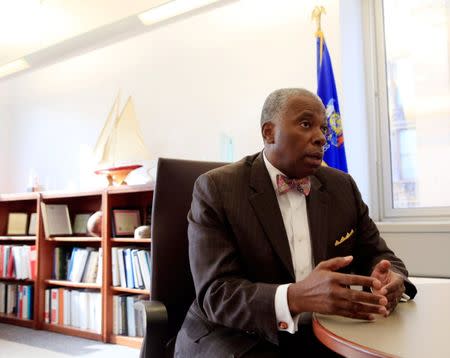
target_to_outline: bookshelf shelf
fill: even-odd
[[[151,239],[143,239],[125,238],[112,238],[109,240],[113,243],[132,243],[139,244],[144,243],[149,244],[151,243]]]
[[[6,282],[20,284],[25,284],[23,285],[30,284],[34,284],[34,280],[28,279],[20,279],[5,277],[0,277],[0,282]]]
[[[58,333],[75,336],[88,339],[95,340],[102,340],[102,335],[92,331],[86,330],[82,330],[74,327],[55,324],[42,323],[42,328],[46,330]]]
[[[3,241],[29,241],[33,242],[36,241],[36,236],[0,236],[0,242]]]
[[[0,322],[4,323],[17,325],[29,328],[33,328],[34,326],[34,320],[23,319],[19,318],[12,314],[6,314],[0,313]]]
[[[69,237],[52,237],[44,239],[47,241],[54,242],[96,242],[98,243],[102,241],[102,237],[88,237],[84,236],[76,237],[71,236]]]
[[[149,223],[153,198],[154,185],[144,185],[122,186],[82,192],[51,192],[12,194],[0,194],[0,245],[35,246],[37,279],[33,280],[20,280],[8,278],[0,278],[4,286],[17,285],[33,285],[33,319],[29,320],[20,319],[12,315],[0,314],[0,322],[44,330],[96,340],[126,345],[139,348],[142,343],[142,338],[113,335],[113,295],[127,296],[150,295],[149,290],[112,287],[112,249],[116,247],[122,249],[150,250],[151,239],[135,239],[131,237],[112,237],[112,209],[128,209],[139,210],[142,225]],[[49,292],[58,292],[58,301],[68,292],[80,291],[79,295],[87,294],[99,296],[101,319],[101,333],[55,324],[46,323],[50,311],[45,307],[52,304],[54,297],[49,300]],[[45,233],[42,206],[47,208],[51,205],[60,205],[67,206],[70,224],[74,223],[75,217],[80,214],[91,214],[101,211],[101,237],[83,235],[47,237]],[[102,266],[97,266],[97,272],[101,272],[101,283],[77,283],[66,280],[53,280],[55,268],[59,269],[58,274],[64,273],[64,268],[69,261],[74,248],[91,252],[98,251],[98,259]],[[11,236],[7,234],[8,215],[13,212],[31,214],[36,212],[36,235]],[[66,260],[55,262],[55,251],[62,255],[57,260]],[[48,211],[45,221],[48,225]]]
[[[150,295],[150,291],[149,290],[141,289],[134,289],[129,288],[117,287],[112,286],[111,289],[112,292],[119,293],[127,293],[143,295]]]
[[[110,339],[110,343],[118,344],[128,346],[134,348],[140,348],[142,344],[143,338],[141,337],[135,337],[116,335],[111,335]]]
[[[111,195],[118,194],[122,194],[139,193],[147,191],[152,191],[152,193],[154,189],[154,185],[150,184],[144,184],[140,185],[127,185],[115,186],[111,186],[106,189],[108,194]]]
[[[73,288],[88,289],[101,289],[101,285],[90,283],[77,283],[69,281],[63,280],[54,280],[50,279],[44,281],[49,285],[67,287]]]

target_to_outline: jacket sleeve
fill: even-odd
[[[376,264],[382,260],[385,259],[391,262],[391,269],[404,277],[405,289],[407,295],[412,298],[416,295],[417,291],[416,287],[408,280],[408,272],[402,260],[395,255],[393,251],[389,249],[385,241],[381,236],[375,224],[369,216],[367,205],[363,201],[360,193],[353,179],[349,176],[354,193],[357,212],[357,223],[358,243],[355,255],[355,268],[358,273],[366,275],[371,275],[373,269]]]
[[[213,178],[208,173],[199,177],[194,187],[191,209],[188,215],[189,259],[198,303],[207,317],[210,321],[230,328],[237,329],[261,336],[273,343],[278,345],[278,339],[274,301],[277,285],[264,283],[252,282],[244,277],[243,263],[240,257],[233,232],[227,219],[221,195],[225,195],[219,191]]]

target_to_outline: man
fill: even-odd
[[[264,151],[202,175],[195,184],[191,209],[188,216],[189,256],[197,296],[188,312],[176,341],[176,355],[183,357],[239,357],[286,356],[288,352],[294,350],[297,357],[332,353],[318,343],[312,333],[310,319],[311,311],[369,320],[382,319],[393,311],[405,291],[412,298],[417,290],[408,280],[404,264],[388,248],[368,214],[368,210],[352,178],[343,172],[321,166],[327,126],[324,106],[316,95],[304,89],[281,89],[269,94],[262,111],[261,128],[264,144]],[[353,289],[349,286],[363,286],[365,291]]]

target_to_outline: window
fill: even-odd
[[[378,143],[382,157],[380,162],[383,194],[382,203],[384,217],[413,216],[433,216],[450,214],[450,0],[390,0],[376,2],[371,11],[375,19],[374,23],[376,63],[378,66],[376,91],[379,95],[378,121],[380,122]]]

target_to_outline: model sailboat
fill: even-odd
[[[129,97],[122,111],[119,116],[119,106],[120,96],[118,94],[99,137],[96,144],[94,151],[95,158],[98,164],[98,169],[94,172],[97,174],[105,174],[110,185],[126,184],[125,179],[130,172],[143,166],[138,163],[151,158],[148,150],[144,143],[140,127],[135,114],[134,105],[131,97]]]

